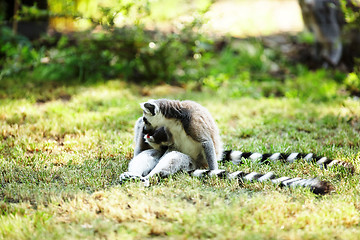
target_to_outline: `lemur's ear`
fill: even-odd
[[[146,102],[141,104],[141,107],[146,114],[151,114],[152,116],[156,115],[159,111],[159,109],[157,105],[157,104],[150,100],[151,101]]]

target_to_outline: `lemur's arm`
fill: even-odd
[[[140,178],[145,176],[149,174],[154,168],[158,163],[163,153],[158,151],[158,150],[153,149],[149,149],[141,152],[133,158],[130,162],[128,167],[128,171],[121,174],[119,178],[120,182],[123,182],[129,179],[134,178]]]
[[[146,123],[146,120],[139,118],[135,125],[135,140],[136,144],[134,157],[129,164],[128,171],[120,175],[120,181],[122,182],[128,179],[145,177],[143,178],[146,179],[156,174],[160,174],[162,176],[167,176],[175,173],[181,170],[187,171],[192,170],[192,161],[190,157],[185,154],[173,150],[165,151],[173,145],[172,134],[164,127],[160,127],[156,129],[148,128],[152,126]],[[144,146],[154,149],[144,150]]]
[[[134,156],[136,156],[143,151],[149,149],[151,149],[151,146],[145,141],[144,137],[150,130],[150,126],[147,126],[142,117],[140,117],[137,121],[135,125],[135,137],[134,142],[135,140]]]
[[[204,150],[205,156],[206,161],[207,159],[208,165],[209,170],[217,170],[218,168],[218,162],[217,162],[215,150],[213,142],[211,140],[207,140],[209,141],[202,142],[202,146]]]
[[[128,171],[120,175],[120,182],[124,181],[131,178],[137,178],[145,176],[151,172],[156,165],[163,154],[164,153],[156,149],[152,149],[152,147],[146,142],[145,136],[149,136],[149,134],[153,134],[154,130],[152,129],[150,124],[145,121],[141,116],[136,122],[134,127],[135,131],[134,141],[135,141],[134,157],[130,162],[128,167]]]

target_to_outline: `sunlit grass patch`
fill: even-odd
[[[345,97],[315,102],[294,97],[268,98],[228,97],[226,87],[218,92],[206,89],[194,92],[185,88],[176,95],[161,91],[147,97],[141,96],[142,87],[127,84],[118,80],[90,85],[66,87],[62,90],[72,96],[66,100],[55,98],[40,103],[38,92],[29,92],[30,98],[0,99],[0,234],[0,238],[29,239],[48,239],[150,238],[188,238],[301,239],[356,239],[359,235],[359,179],[357,171],[354,176],[337,169],[321,170],[318,166],[298,160],[295,164],[274,163],[261,165],[245,160],[243,165],[221,164],[220,167],[230,172],[243,171],[264,173],[271,171],[280,176],[310,178],[316,176],[333,184],[336,190],[330,195],[317,197],[306,188],[283,188],[270,182],[263,183],[210,178],[200,179],[192,177],[185,173],[179,173],[166,179],[154,178],[150,187],[145,189],[140,182],[128,182],[120,186],[118,176],[126,170],[133,153],[133,124],[142,113],[138,104],[148,99],[164,97],[196,100],[210,110],[219,126],[226,149],[257,152],[311,152],[350,162],[359,168],[359,117],[360,108],[357,100]]]

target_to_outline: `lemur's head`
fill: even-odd
[[[143,119],[144,123],[150,125],[155,128],[159,126],[164,118],[164,117],[160,110],[160,106],[159,101],[161,100],[150,100],[148,101],[140,104],[140,105],[143,110]]]
[[[156,144],[165,146],[169,146],[173,143],[172,140],[172,134],[164,127],[159,127],[150,134],[146,134],[144,137],[145,142],[146,142],[152,146],[154,146],[151,144]]]

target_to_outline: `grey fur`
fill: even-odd
[[[213,143],[210,139],[209,141],[202,142],[202,146],[204,150],[205,154],[205,158],[208,159],[216,159],[216,157],[215,148]],[[218,169],[218,164],[217,160],[215,161],[208,161],[209,169],[214,170]]]
[[[191,101],[182,101],[163,99],[156,100],[150,100],[142,105],[144,112],[144,118],[150,123],[152,127],[156,128],[164,126],[172,133],[174,142],[173,149],[188,155],[192,158],[194,165],[198,168],[207,168],[214,170],[218,168],[217,161],[222,157],[222,143],[216,123],[206,108],[195,102]],[[136,144],[136,149],[142,148],[138,146],[141,142]]]
[[[145,134],[144,130],[146,130],[146,127],[142,117],[136,121],[134,131],[135,132],[134,137],[135,137],[134,142],[136,143],[135,145],[134,152],[134,156],[136,156],[142,152],[142,151],[147,150],[152,148],[145,140],[144,138],[146,134]]]
[[[128,179],[132,179],[137,178],[142,180],[145,186],[149,186],[149,178],[155,175],[158,175],[163,177],[171,175],[182,170],[187,171],[194,170],[193,160],[187,155],[177,151],[173,147],[173,137],[166,127],[160,127],[156,129],[150,128],[149,125],[145,131],[145,125],[148,125],[141,117],[136,123],[135,130],[135,140],[139,144],[134,148],[141,152],[133,156],[135,157],[130,161],[128,171],[120,175],[120,182],[124,182]],[[153,148],[144,150],[143,150],[144,146]]]

